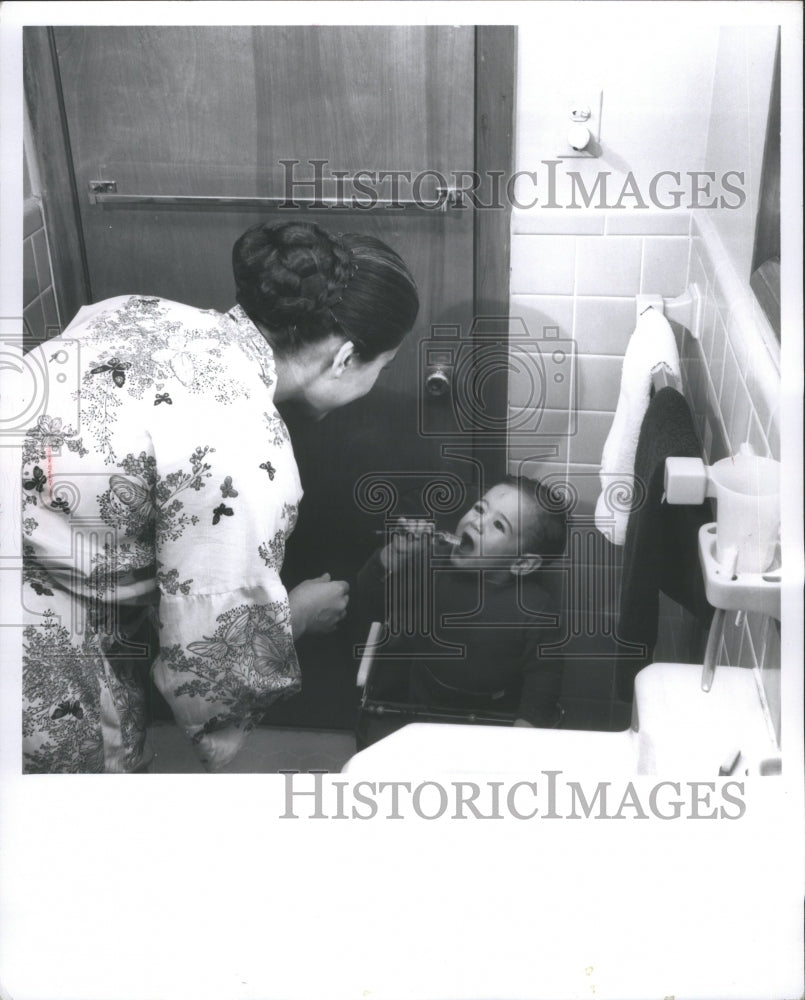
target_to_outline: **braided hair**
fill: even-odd
[[[419,304],[415,282],[403,260],[383,242],[371,236],[352,234],[333,236],[311,222],[290,222],[278,224],[259,223],[242,234],[233,247],[233,268],[237,300],[251,320],[263,328],[276,354],[288,357],[336,332],[352,342],[360,359],[366,362],[398,346],[415,322]]]

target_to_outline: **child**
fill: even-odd
[[[370,684],[372,698],[406,702],[421,708],[416,717],[426,719],[428,707],[443,719],[453,708],[516,718],[519,725],[552,726],[558,722],[562,663],[556,654],[540,656],[539,648],[561,640],[555,604],[537,580],[537,572],[546,560],[563,554],[567,523],[564,515],[551,510],[542,484],[524,477],[508,477],[490,490],[459,519],[454,537],[435,531],[424,521],[401,521],[390,542],[374,554],[357,576],[357,603],[362,626],[373,620],[387,623],[389,639],[375,653]],[[358,733],[363,745],[382,734]],[[384,727],[386,732],[412,719],[405,718]]]

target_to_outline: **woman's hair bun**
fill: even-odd
[[[366,359],[398,345],[413,324],[419,306],[414,280],[401,258],[380,240],[354,234],[334,236],[313,223],[291,222],[278,224],[260,223],[250,228],[234,243],[233,266],[238,301],[251,319],[262,327],[277,353],[288,354],[337,332],[352,341]]]
[[[319,318],[327,322],[326,312],[339,300],[349,276],[349,254],[328,234],[316,226],[300,223],[281,226],[258,225],[247,231],[234,246],[234,266],[238,300],[248,312],[273,331],[281,332],[283,328]]]

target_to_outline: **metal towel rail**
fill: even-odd
[[[89,186],[89,202],[109,208],[122,207],[130,208],[145,207],[164,209],[179,208],[202,209],[255,209],[286,212],[296,210],[338,212],[363,212],[380,209],[390,212],[408,213],[447,214],[448,208],[465,208],[462,193],[453,189],[438,188],[432,202],[419,199],[379,199],[352,203],[351,199],[322,197],[297,197],[289,198],[243,195],[220,196],[117,193],[115,181],[92,181]]]

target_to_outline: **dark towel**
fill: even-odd
[[[665,460],[669,457],[701,457],[701,450],[687,403],[677,390],[667,386],[654,394],[642,422],[635,459],[636,488],[629,519],[624,549],[618,638],[626,642],[641,643],[647,647],[647,657],[641,662],[631,661],[618,663],[618,694],[627,701],[632,697],[634,676],[641,667],[650,662],[657,639],[659,595],[662,591],[693,614],[704,629],[709,626],[713,610],[707,601],[698,553],[698,533],[700,526],[713,520],[709,501],[701,505],[671,505],[663,501]]]

